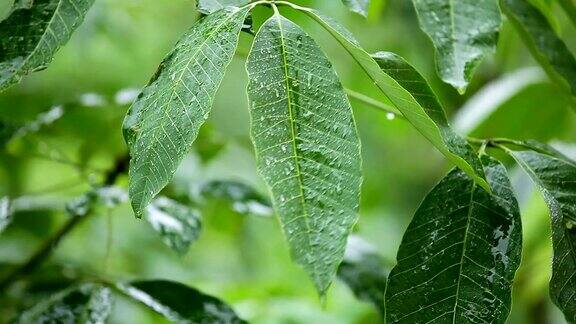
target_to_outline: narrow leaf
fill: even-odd
[[[478,322],[504,323],[510,311],[512,281],[520,262],[521,252],[521,223],[518,205],[505,169],[499,162],[484,156],[485,171],[493,192],[489,194],[480,188],[460,170],[453,170],[427,196],[416,213],[404,236],[398,254],[398,263],[390,274],[386,294],[386,314],[389,323],[474,323]]]
[[[552,300],[563,312],[568,322],[576,322],[576,164],[572,161],[560,157],[529,151],[509,152],[539,187],[551,212],[553,251],[554,251],[552,275],[550,283],[550,293]]]
[[[554,31],[543,14],[526,0],[501,0],[501,7],[520,35],[531,52],[533,57],[538,61],[552,80],[576,98],[576,60],[564,42],[558,36]]]
[[[251,1],[249,0],[197,0],[197,5],[198,11],[204,14],[210,14],[222,9],[228,6],[241,6],[245,5]]]
[[[119,290],[129,297],[145,305],[154,311],[162,315],[172,322],[187,323],[220,323],[224,324],[241,323],[245,323],[235,313],[232,308],[220,300],[204,294],[196,289],[174,282],[159,280],[153,281],[139,281],[118,285]]]
[[[94,0],[36,0],[28,10],[25,6],[15,11],[5,20],[0,23],[0,92],[19,81],[23,76],[35,71],[46,68],[59,48],[67,42],[74,31],[83,20],[86,13],[91,6]],[[17,4],[23,3],[20,0]]]
[[[436,49],[436,62],[439,74],[444,81],[457,88],[460,92],[464,92],[472,76],[474,70],[485,55],[494,52],[497,43],[499,29],[501,25],[501,16],[497,0],[412,0],[417,12],[421,28],[427,33],[432,40]]]
[[[155,231],[159,233],[164,243],[178,253],[182,255],[187,252],[191,244],[197,240],[200,234],[201,228],[201,219],[198,211],[178,203],[166,197],[159,197],[152,202],[146,209],[145,218]]]
[[[370,4],[370,0],[342,0],[342,1],[350,10],[359,14],[365,17],[369,16],[368,15]]]
[[[361,166],[360,145],[350,105],[337,76],[330,63],[313,39],[294,23],[276,13],[264,23],[258,32],[247,62],[249,78],[248,94],[251,103],[252,137],[256,149],[258,168],[271,190],[274,205],[279,215],[295,261],[303,266],[313,280],[320,295],[325,293],[336,273],[338,265],[342,260],[348,235],[357,218],[361,180]]]
[[[456,165],[472,177],[484,188],[489,191],[490,189],[485,179],[481,165],[474,153],[472,148],[454,134],[445,120],[444,113],[436,110],[443,108],[439,104],[431,106],[421,106],[422,97],[417,101],[418,93],[412,93],[401,85],[402,79],[396,79],[394,74],[388,75],[379,65],[358,43],[350,32],[333,20],[311,9],[291,4],[292,7],[305,13],[321,25],[343,46],[362,68],[382,92],[402,113],[411,124],[430,141],[433,145]],[[413,69],[399,57],[395,57],[395,64],[399,64],[407,68]],[[424,81],[419,74],[415,80],[419,83]],[[408,73],[413,76],[418,75],[414,70]],[[421,86],[422,89],[428,89],[428,86]],[[385,56],[379,59],[385,60]],[[432,95],[431,91],[428,95]],[[433,102],[437,100],[429,100]]]
[[[169,182],[181,161],[187,153],[198,134],[200,127],[208,117],[215,94],[236,49],[240,30],[249,8],[229,7],[204,18],[185,34],[172,51],[164,60],[155,75],[128,112],[124,122],[124,135],[129,147],[131,156],[129,192],[136,215],[140,217],[144,209],[158,192]]]

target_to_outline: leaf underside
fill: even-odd
[[[421,28],[427,33],[432,40],[436,49],[436,64],[442,80],[450,84],[462,92],[465,90],[472,76],[473,71],[485,55],[495,51],[502,19],[497,0],[413,0],[414,6],[417,12]]]
[[[505,169],[499,162],[484,156],[485,173],[493,191],[489,194],[477,186],[468,176],[458,169],[453,170],[437,185],[421,204],[405,234],[398,253],[398,263],[390,274],[386,294],[386,311],[388,321],[392,323],[466,323],[475,322],[504,323],[510,310],[512,280],[520,262],[521,250],[521,227],[519,210]]]
[[[342,0],[342,1],[350,10],[363,16],[367,18],[368,14],[370,4],[370,0]]]
[[[5,20],[0,23],[0,91],[4,90],[10,86],[20,81],[23,76],[35,71],[46,68],[59,48],[67,42],[74,31],[83,20],[86,13],[95,0],[36,0],[29,9],[25,7],[15,11]]]
[[[164,59],[155,75],[128,112],[124,122],[124,136],[129,147],[131,158],[129,191],[134,211],[139,218],[144,209],[158,192],[169,182],[181,161],[188,152],[202,125],[208,117],[216,92],[236,49],[241,28],[249,8],[228,7],[204,18],[182,37],[170,54]]]
[[[562,310],[568,322],[576,322],[576,165],[572,161],[566,160],[561,156],[553,156],[531,151],[513,152],[513,157],[527,172],[540,189],[551,213],[553,252],[554,250],[552,277],[550,283],[550,293],[552,301]]]
[[[324,294],[330,284],[343,257],[347,237],[357,218],[361,179],[361,166],[360,145],[350,105],[337,76],[330,63],[316,43],[300,27],[276,13],[259,30],[247,62],[249,81],[248,91],[252,124],[251,133],[257,156],[258,169],[271,190],[274,205],[278,213],[294,259],[308,272],[320,294]]]

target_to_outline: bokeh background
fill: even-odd
[[[147,82],[166,53],[199,16],[192,0],[97,0],[83,24],[46,70],[25,77],[23,81],[0,95],[0,120],[14,124],[26,123],[47,112],[61,116],[7,144],[0,154],[0,195],[20,199],[31,208],[17,213],[12,224],[0,235],[0,262],[5,268],[23,261],[67,219],[62,206],[100,181],[104,172],[113,166],[116,159],[127,153],[121,132],[121,121],[131,99]],[[372,305],[357,300],[346,285],[336,280],[323,306],[303,271],[292,263],[278,223],[274,218],[236,213],[226,202],[214,201],[202,209],[203,229],[200,238],[183,257],[168,248],[146,222],[136,219],[126,202],[113,210],[99,209],[62,241],[49,261],[35,276],[49,276],[53,266],[72,276],[79,272],[120,280],[161,278],[180,281],[229,302],[243,318],[254,323],[377,323],[382,321]],[[569,107],[569,101],[543,74],[510,25],[505,21],[496,53],[482,62],[465,96],[440,81],[435,72],[433,45],[419,27],[410,0],[373,0],[369,20],[348,12],[339,0],[292,1],[316,8],[347,25],[369,52],[390,51],[400,54],[421,71],[432,84],[458,131],[482,138],[505,137],[552,142],[570,155],[576,151],[576,115]],[[378,252],[392,264],[403,233],[423,197],[451,166],[416,130],[400,119],[389,120],[386,114],[356,100],[352,102],[363,146],[364,179],[360,217],[355,233],[375,246]],[[238,54],[230,66],[203,134],[181,167],[167,193],[186,193],[197,184],[210,180],[235,180],[252,186],[265,195],[267,190],[257,175],[250,139],[246,93],[247,79],[244,64],[252,37],[243,33]],[[551,304],[547,292],[551,266],[551,246],[547,208],[524,174],[508,163],[523,213],[524,248],[522,265],[517,275],[510,323],[564,323],[561,315]],[[285,10],[286,15],[304,26],[324,48],[346,87],[380,100],[384,100],[348,55],[328,34],[308,19]],[[160,323],[163,318],[127,300],[118,297],[110,323]],[[0,322],[6,322],[29,296],[15,288],[0,300]],[[576,32],[557,7],[549,18],[573,51],[576,47]],[[271,12],[264,7],[255,11],[255,23],[261,23]],[[10,7],[11,0],[2,0],[0,14]],[[125,187],[128,179],[124,175],[117,184]],[[540,0],[537,5],[548,6],[552,1]]]

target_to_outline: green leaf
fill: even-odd
[[[539,187],[550,210],[552,221],[552,238],[554,251],[552,277],[550,283],[550,293],[552,300],[563,312],[568,322],[576,322],[576,165],[573,161],[565,159],[561,156],[555,156],[529,151],[512,152],[508,151]]]
[[[488,180],[493,189],[492,194],[485,192],[460,170],[453,170],[429,193],[417,211],[404,236],[398,254],[398,263],[390,274],[386,294],[386,313],[389,323],[474,323],[478,322],[495,323],[504,323],[510,311],[512,281],[521,259],[521,223],[518,205],[505,169],[500,163],[486,155],[483,159]]]
[[[234,55],[242,25],[250,7],[240,8],[228,7],[202,19],[184,35],[169,55],[165,58],[155,75],[128,112],[124,122],[124,135],[131,154],[129,191],[135,213],[139,217],[153,198],[171,179],[181,161],[187,153],[198,134],[200,127],[208,117],[217,90],[223,78],[226,68]]]
[[[531,52],[533,56],[540,64],[553,81],[576,98],[576,60],[564,42],[558,36],[554,31],[543,14],[528,2],[524,0],[501,0],[501,7],[520,35]]]
[[[436,62],[439,74],[444,81],[452,85],[463,94],[472,76],[474,70],[486,54],[494,52],[497,44],[499,30],[502,22],[497,0],[412,0],[418,15],[421,29],[425,31],[433,42],[436,49]]]
[[[26,311],[17,319],[16,323],[104,323],[110,314],[112,306],[112,300],[109,289],[93,284],[85,284],[80,286],[68,289],[53,296],[47,300],[36,305],[32,308]]]
[[[379,255],[373,246],[358,237],[351,235],[349,238],[344,260],[339,267],[338,272],[338,278],[347,284],[358,299],[372,303],[384,316],[384,292],[385,294],[387,275],[389,270],[384,259]]]
[[[243,183],[232,181],[224,181],[214,180],[200,185],[198,188],[194,188],[192,200],[202,202],[209,199],[216,199],[225,200],[231,203],[231,206],[234,211],[241,214],[247,214],[261,216],[271,216],[272,212],[272,205],[268,198],[264,197],[253,188]]]
[[[303,266],[313,280],[320,295],[325,294],[343,257],[347,237],[356,221],[359,202],[360,186],[362,181],[360,145],[350,105],[337,76],[330,63],[313,39],[294,23],[277,13],[264,23],[258,32],[247,61],[249,80],[248,90],[252,125],[251,132],[256,151],[258,168],[271,190],[273,202],[281,221],[295,261]]]
[[[378,65],[392,57],[394,64],[398,64],[408,69],[413,70],[410,66],[398,57],[382,54],[378,63],[361,47],[350,32],[333,20],[311,9],[289,4],[292,7],[305,13],[326,29],[349,53],[368,75],[387,98],[401,111],[405,118],[443,154],[459,167],[472,177],[484,188],[489,191],[490,189],[484,177],[481,165],[471,147],[466,144],[450,129],[443,112],[437,111],[443,107],[435,104],[436,99],[426,99],[433,106],[422,106],[421,102],[429,95],[434,95],[431,91],[425,95],[421,95],[417,92],[412,93],[401,85],[411,84],[401,79],[394,79],[399,73],[390,75]],[[428,91],[429,87],[425,84],[421,84],[424,80],[415,70],[405,72],[414,77],[418,88]]]
[[[201,228],[201,218],[198,211],[178,203],[166,197],[159,197],[152,202],[146,209],[145,218],[155,231],[160,234],[164,243],[175,251],[181,255],[185,254],[188,250],[191,244],[197,240],[200,234]]]
[[[127,296],[145,305],[154,311],[162,315],[172,322],[187,323],[220,323],[224,324],[241,323],[245,323],[235,313],[232,308],[220,300],[204,294],[197,290],[179,283],[161,280],[153,281],[138,281],[127,284],[119,284],[117,288]]]
[[[242,6],[248,4],[251,0],[197,0],[197,5],[198,11],[204,14],[210,14],[222,9],[228,6]]]
[[[67,42],[74,31],[83,20],[86,13],[91,6],[94,0],[36,0],[30,9],[20,9],[13,12],[7,19],[0,23],[0,92],[19,81],[23,76],[35,71],[45,69],[59,48]]]
[[[370,0],[342,0],[342,1],[350,10],[359,14],[365,17],[369,16],[368,15],[370,4]]]

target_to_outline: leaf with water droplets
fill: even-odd
[[[192,197],[193,201],[203,202],[208,199],[214,199],[225,200],[230,202],[232,209],[236,212],[241,214],[261,216],[271,216],[272,212],[271,202],[249,185],[240,182],[232,181],[226,181],[214,180],[202,184],[193,190]]]
[[[79,286],[70,288],[54,295],[50,298],[39,303],[30,309],[26,311],[17,319],[16,323],[83,323],[98,324],[105,323],[111,312],[112,306],[112,300],[110,290],[101,286],[93,284],[84,284]]]
[[[36,0],[30,8],[23,7],[15,11],[5,20],[0,23],[0,72],[0,92],[19,81],[23,76],[35,71],[43,69],[50,63],[57,50],[68,41],[71,35],[83,20],[86,13],[95,0]]]
[[[204,14],[210,14],[222,9],[228,6],[241,6],[245,5],[251,1],[249,0],[197,0],[197,5],[198,11]]]
[[[472,76],[474,70],[485,55],[495,51],[502,19],[497,0],[412,0],[418,15],[421,29],[425,31],[433,42],[436,49],[436,62],[439,74],[444,81],[457,88],[460,92],[464,92]]]
[[[227,7],[202,19],[187,32],[163,61],[155,75],[128,112],[124,122],[124,135],[129,147],[131,157],[129,193],[134,211],[139,218],[145,208],[159,191],[169,182],[180,163],[189,150],[198,133],[201,126],[208,117],[217,90],[223,78],[226,69],[234,54],[243,22],[250,8]]]
[[[350,10],[359,14],[367,18],[370,5],[370,0],[342,0],[342,1]]]
[[[5,197],[0,198],[0,233],[4,231],[6,228],[12,221],[13,212],[10,198],[5,196]]]
[[[446,120],[442,107],[422,76],[400,57],[387,53],[381,53],[376,56],[378,62],[360,46],[351,33],[335,21],[314,10],[291,4],[294,8],[303,12],[316,21],[328,31],[348,52],[373,81],[378,88],[401,112],[407,120],[443,154],[456,165],[468,174],[487,191],[491,190],[485,179],[481,165],[472,148],[454,133]],[[383,63],[395,65],[407,71],[402,71],[392,68],[382,69]],[[414,78],[410,80],[401,79],[405,75]],[[411,82],[416,85],[410,86]]]
[[[555,32],[544,15],[540,11],[525,0],[501,0],[501,6],[504,12],[517,30],[535,59],[539,62],[551,79],[562,88],[572,95],[575,103],[572,107],[576,107],[576,59],[572,54],[566,45]]]
[[[524,151],[516,152],[508,151],[529,175],[539,187],[551,213],[553,252],[554,250],[552,277],[550,283],[550,293],[552,300],[563,312],[568,322],[576,322],[576,163],[560,155],[555,154],[551,155],[530,151]]]
[[[338,78],[330,63],[313,39],[294,23],[277,13],[264,23],[258,32],[247,61],[249,80],[248,90],[252,125],[251,132],[256,151],[258,168],[271,190],[273,203],[279,216],[294,259],[309,273],[321,295],[325,293],[334,277],[343,256],[347,237],[357,219],[361,179],[361,166],[360,145],[350,105]]]
[[[505,169],[500,163],[486,156],[482,160],[488,180],[493,189],[492,195],[481,189],[464,172],[454,169],[429,193],[417,211],[404,236],[397,256],[398,262],[390,274],[386,294],[386,314],[389,323],[504,323],[510,311],[512,281],[521,259],[521,223],[518,205]]]
[[[152,202],[146,209],[145,218],[155,231],[159,233],[164,243],[178,253],[182,255],[187,252],[191,244],[197,240],[200,234],[201,228],[201,220],[200,213],[196,210],[165,197],[159,197]]]
[[[127,296],[143,304],[173,322],[182,323],[218,323],[225,324],[246,323],[236,315],[232,308],[219,299],[212,297],[192,288],[179,283],[162,280],[156,280],[154,281],[137,281],[126,284],[120,284],[116,286]]]

